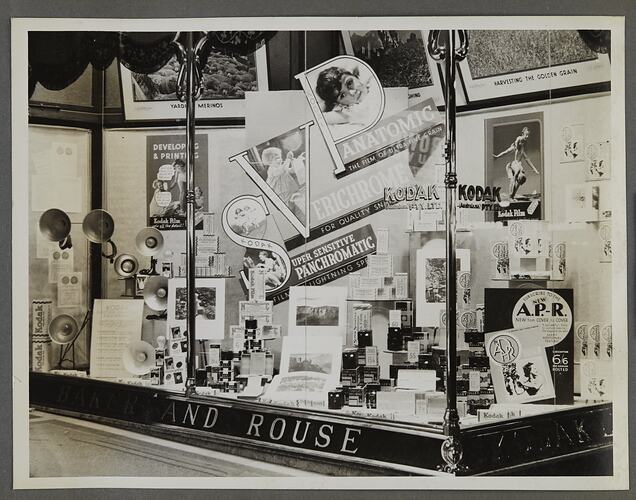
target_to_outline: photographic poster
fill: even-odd
[[[485,346],[489,361],[492,379],[497,403],[520,403],[545,402],[552,401],[555,397],[555,390],[539,326],[528,328],[501,330],[485,334]]]
[[[309,127],[314,123],[311,121],[271,139],[237,155],[230,157],[229,160],[238,163],[270,201],[287,219],[301,235],[305,237],[309,236],[309,227],[308,220],[310,196],[310,191],[308,171],[310,166],[310,138]]]
[[[225,280],[218,278],[197,278],[195,295],[196,307],[196,339],[200,340],[211,339],[224,339],[225,311]],[[168,327],[181,327],[182,332],[187,329],[187,291],[185,278],[173,278],[168,280]]]
[[[539,112],[485,119],[485,144],[486,186],[501,187],[501,200],[498,208],[493,215],[486,213],[490,220],[499,221],[522,219],[543,219],[544,168],[543,112]]]
[[[347,316],[347,297],[348,291],[347,287],[321,286],[292,286],[289,291],[289,304],[288,335],[295,336],[312,337],[318,335],[339,337],[344,345],[346,338]]]
[[[202,80],[203,90],[200,98],[197,102],[196,118],[241,118],[245,116],[245,95],[250,92],[268,89],[266,45],[252,54],[244,56],[236,54],[230,55],[221,50],[212,49],[202,70]],[[185,119],[186,105],[177,98],[177,81],[180,64],[174,55],[164,67],[153,73],[147,74],[133,73],[121,63],[120,68],[122,96],[126,120]]]
[[[428,32],[416,30],[369,30],[367,31],[343,31],[342,35],[346,53],[364,61],[370,65],[377,75],[383,87],[408,87],[408,101],[410,106],[431,97],[439,107],[444,105],[444,96],[437,65],[430,57],[427,47]]]
[[[186,203],[187,189],[186,166],[186,135],[149,135],[146,140],[147,147],[146,186],[146,198],[148,210],[148,226],[162,230],[183,230],[186,226]],[[208,178],[208,134],[197,134],[195,138],[195,161],[194,184],[195,225],[196,229],[203,229],[203,218],[209,207]]]
[[[421,327],[440,327],[440,313],[445,310],[446,298],[446,260],[445,247],[438,247],[431,249],[425,247],[417,250],[416,279],[416,326]],[[462,273],[470,272],[470,249],[456,249],[456,267],[458,278]],[[459,285],[457,300],[459,304],[461,300]]]
[[[546,353],[554,389],[554,399],[549,403],[556,404],[572,404],[574,393],[574,302],[572,289],[542,289],[530,290],[521,288],[515,289],[505,289],[485,288],[485,315],[484,332],[496,332],[501,330],[530,328],[533,333],[527,335],[528,339],[535,336],[537,340],[526,340],[533,349],[540,345]],[[525,358],[525,344],[521,343],[521,351]]]
[[[577,30],[538,30],[517,29],[513,30],[472,30],[468,31],[469,49],[467,57],[459,63],[461,79],[469,102],[487,100],[519,95],[522,101],[524,94],[530,94],[591,84],[609,82],[611,76],[609,58],[607,54],[599,54],[590,49]]]
[[[323,135],[335,166],[333,173],[338,179],[408,150],[424,136],[444,136],[443,121],[433,100],[428,99],[393,114],[387,111],[390,107],[384,103],[389,100],[392,89],[383,89],[373,70],[363,61],[350,56],[338,56],[296,76],[300,81],[317,124]]]

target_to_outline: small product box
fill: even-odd
[[[366,366],[362,368],[362,378],[361,383],[368,384],[379,383],[380,370],[379,367]]]
[[[357,344],[358,348],[362,348],[373,345],[373,339],[372,330],[369,329],[357,330]]]
[[[342,370],[348,370],[355,369],[358,365],[358,353],[357,349],[353,348],[349,348],[344,350],[342,354]]]
[[[366,364],[366,349],[367,348],[363,347],[362,348],[358,347],[357,350],[357,365],[360,366],[365,366]]]
[[[364,348],[365,354],[365,361],[364,365],[368,367],[374,367],[378,366],[378,348],[375,346],[369,346]]]
[[[365,393],[365,386],[349,387],[348,393],[347,404],[349,406],[356,407],[360,407],[365,406],[366,402]]]
[[[337,390],[328,392],[328,409],[341,409],[344,405],[344,392],[341,390]]]
[[[344,386],[354,386],[358,384],[360,379],[360,371],[359,367],[352,369],[343,369],[341,372],[341,384]]]
[[[393,327],[389,327],[387,337],[387,349],[390,351],[399,351],[403,350],[403,341],[402,332],[401,328]]]

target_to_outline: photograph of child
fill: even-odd
[[[274,193],[279,198],[279,202],[286,206],[297,219],[304,225],[306,221],[307,181],[307,165],[308,159],[306,127],[300,127],[284,133],[248,150],[248,160],[252,168]],[[277,200],[272,200],[277,207]]]
[[[376,75],[366,63],[352,57],[342,56],[315,68],[306,74],[311,89],[320,107],[321,111],[333,140],[337,141],[366,129],[376,123],[383,111],[383,97],[381,85]]]

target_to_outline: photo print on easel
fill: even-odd
[[[224,339],[225,309],[225,280],[221,278],[197,278],[195,294],[196,306],[196,339]],[[168,328],[180,327],[182,332],[186,327],[187,313],[187,291],[185,278],[173,278],[168,281]]]
[[[486,217],[494,217],[494,221],[500,221],[522,219],[542,219],[544,207],[543,199],[544,187],[544,161],[543,112],[493,118],[485,120],[485,145],[486,185],[501,187],[501,198],[500,207],[492,216],[487,213]]]
[[[470,30],[468,34],[470,46],[467,57],[459,63],[460,75],[469,102],[489,100],[511,96],[517,96],[573,87],[578,88],[572,93],[582,93],[581,86],[609,82],[611,78],[609,56],[605,54],[599,54],[590,49],[577,30]]]
[[[428,32],[417,30],[369,30],[367,31],[343,31],[342,35],[346,53],[366,62],[372,67],[384,88],[391,87],[408,87],[408,102],[411,106],[432,97],[438,106],[444,106],[442,86],[436,63],[431,59],[426,46]]]
[[[331,335],[341,337],[343,345],[346,340],[347,312],[347,301],[348,287],[316,286],[292,286],[290,292],[288,335],[297,336]]]
[[[303,237],[307,237],[309,233],[309,225],[308,220],[310,196],[310,178],[308,174],[310,161],[310,137],[309,128],[314,122],[310,121],[300,126],[229,158],[229,161],[238,163],[245,172],[274,205]]]
[[[187,188],[186,169],[186,135],[149,135],[146,139],[147,150],[146,155],[146,196],[148,211],[148,226],[163,230],[183,230],[186,226],[186,192]],[[195,138],[195,176],[196,183],[194,187],[195,199],[195,227],[201,230],[203,226],[203,218],[208,209],[208,136],[204,134],[197,134]]]

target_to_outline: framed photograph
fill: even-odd
[[[348,287],[318,286],[291,286],[289,296],[289,335],[303,336],[308,338],[318,335],[341,337],[343,344],[346,338],[347,300]]]
[[[264,45],[253,54],[247,56],[227,55],[221,51],[212,50],[203,69],[203,91],[201,97],[197,102],[196,118],[245,118],[245,92],[261,90],[268,90],[266,46]],[[121,91],[126,120],[140,120],[185,119],[185,104],[177,99],[176,92],[179,63],[174,55],[165,66],[156,72],[148,75],[133,73],[120,64]]]
[[[440,327],[440,313],[445,310],[446,296],[446,259],[444,246],[437,246],[433,248],[422,248],[417,251],[416,280],[416,325],[420,327]],[[457,263],[457,275],[466,272],[470,272],[470,249],[457,249],[456,253]]]
[[[196,338],[201,340],[208,339],[224,339],[225,305],[225,280],[217,278],[197,278],[195,295],[197,304],[196,325]],[[186,278],[174,278],[169,280],[168,293],[168,327],[180,326],[182,331],[186,329],[187,311]]]
[[[372,30],[370,31],[343,31],[342,35],[346,53],[366,62],[374,69],[383,87],[408,87],[408,106],[424,101],[428,98],[433,98],[437,106],[444,106],[444,97],[437,65],[431,58],[426,47],[428,31],[412,30]]]
[[[577,30],[470,30],[468,34],[470,47],[467,57],[459,63],[461,79],[469,102],[488,100],[593,84],[609,82],[611,78],[609,56],[602,54],[598,54],[588,47]]]
[[[503,221],[521,219],[543,219],[545,210],[544,203],[544,162],[543,113],[539,112],[499,117],[485,120],[485,144],[486,186],[501,187],[501,201],[497,210],[485,215],[496,221]]]

